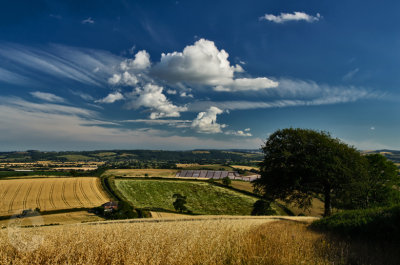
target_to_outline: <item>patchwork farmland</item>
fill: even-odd
[[[49,178],[27,179],[20,179],[0,180],[0,216],[10,215],[18,213],[25,209],[31,209],[38,208],[42,211],[47,211],[65,209],[82,208],[98,206],[109,200],[108,196],[102,191],[100,184],[99,179],[94,177],[77,177],[73,178]]]

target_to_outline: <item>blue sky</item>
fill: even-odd
[[[2,151],[34,149],[52,150],[139,149],[259,148],[268,135],[281,128],[296,127],[323,130],[362,150],[390,148],[400,150],[400,94],[398,90],[400,82],[400,36],[398,14],[400,3],[395,1],[281,1],[51,1],[2,1],[0,15],[0,147]]]

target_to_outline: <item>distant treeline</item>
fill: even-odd
[[[251,165],[261,161],[263,157],[259,150],[205,150],[183,151],[142,150],[109,150],[69,152],[44,152],[33,150],[22,152],[0,152],[0,162],[21,162],[50,161],[64,162],[73,161],[102,161],[115,163],[121,166],[129,167],[133,165],[140,167],[141,163],[157,165],[162,168],[170,168],[175,163],[197,163],[201,164],[216,163],[220,164],[231,163],[238,163]]]

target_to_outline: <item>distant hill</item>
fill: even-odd
[[[400,151],[398,150],[393,150],[383,149],[381,150],[365,151],[362,153],[370,154],[374,153],[378,153],[383,155],[395,163],[400,163]]]
[[[82,151],[45,152],[34,150],[19,152],[0,152],[0,163],[5,162],[25,162],[48,161],[58,161],[62,162],[73,161],[94,161],[117,162],[130,162],[134,161],[145,162],[182,163],[196,163],[200,164],[209,163],[215,163],[219,164],[230,163],[254,164],[261,160],[264,156],[257,150],[201,150],[179,151],[147,150],[112,150]]]

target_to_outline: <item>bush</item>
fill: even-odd
[[[338,213],[326,218],[313,222],[311,227],[317,229],[331,231],[338,234],[349,236],[367,237],[369,240],[374,239],[378,239],[396,241],[400,242],[400,205],[390,207],[359,210],[351,210]]]
[[[227,186],[230,186],[232,181],[231,180],[229,177],[225,177],[222,179],[222,183]]]
[[[253,210],[251,214],[252,215],[257,215],[255,216],[262,215],[275,215],[276,213],[276,211],[271,208],[271,201],[268,201],[264,199],[260,199],[255,202],[253,206]]]
[[[180,212],[187,211],[187,209],[185,205],[187,203],[186,199],[187,197],[182,195],[178,193],[177,193],[173,195],[173,198],[177,198],[176,199],[173,203],[175,210]]]

